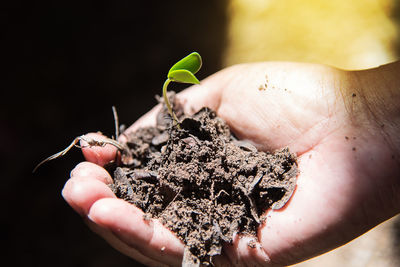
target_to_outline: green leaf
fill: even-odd
[[[193,75],[201,68],[202,62],[201,56],[196,52],[193,52],[173,65],[169,71],[168,74],[168,79],[169,79],[176,82],[187,83],[191,83],[198,84],[199,82],[197,78]]]
[[[194,84],[198,84],[200,83],[198,79],[194,76],[194,74],[187,70],[186,70],[180,69],[182,70],[177,70],[170,72],[169,71],[168,79],[172,80],[170,81],[185,83]]]

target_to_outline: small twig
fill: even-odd
[[[257,213],[256,205],[254,200],[253,197],[249,196],[247,196],[248,199],[250,203],[250,210],[253,217],[255,221],[259,224],[261,223],[259,222],[261,222]]]
[[[115,130],[115,139],[118,140],[119,134],[119,122],[117,112],[115,106],[112,106],[113,116],[114,116]]]
[[[263,172],[260,176],[260,174],[256,176],[248,187],[248,191],[250,195],[254,189],[255,186],[260,182],[264,175],[264,174]]]
[[[252,192],[242,186],[238,186],[238,187],[243,193],[248,200],[250,204],[250,210],[251,214],[256,222],[259,224],[260,224],[260,220],[258,214],[257,215],[257,210],[255,202],[252,196],[251,195]]]
[[[210,191],[210,196],[211,200],[214,200],[214,202],[216,198],[214,196],[214,186],[215,182],[216,181],[212,180]]]
[[[169,206],[173,203],[171,202],[174,202],[180,193],[181,193],[182,189],[181,187],[174,197],[168,204],[165,208],[164,210],[168,210],[166,209],[170,207]]]
[[[221,193],[225,193],[228,197],[229,195],[230,194],[223,189],[221,189],[218,193],[216,197],[214,198],[217,199],[220,197]]]

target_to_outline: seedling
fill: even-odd
[[[200,54],[196,52],[193,52],[176,63],[172,66],[167,75],[167,79],[164,83],[163,88],[163,97],[169,113],[177,127],[180,128],[178,119],[177,118],[168,99],[167,94],[167,88],[170,82],[186,83],[191,84],[200,84],[199,80],[193,75],[198,72],[202,65],[202,60]]]
[[[199,80],[194,75],[201,68],[202,62],[201,56],[197,52],[193,52],[173,65],[169,71],[165,82],[163,88],[163,97],[169,113],[173,119],[178,128],[180,128],[178,120],[167,97],[167,88],[170,82],[186,83],[191,84],[200,84]],[[107,139],[99,141],[91,138],[85,135],[81,135],[83,136],[76,137],[68,147],[61,151],[47,158],[41,162],[34,168],[33,173],[43,164],[49,161],[63,156],[73,147],[78,145],[79,141],[85,141],[89,147],[96,146],[105,146],[106,144],[110,144],[116,147],[121,151],[125,150],[124,146],[117,141],[113,139],[105,138]],[[118,118],[116,114],[115,108],[113,107],[114,116],[116,127],[116,139],[119,135],[118,126]]]

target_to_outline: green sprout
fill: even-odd
[[[193,52],[176,63],[172,66],[168,73],[167,78],[163,86],[163,97],[169,113],[173,119],[178,128],[180,128],[178,120],[172,108],[167,96],[167,88],[170,82],[186,83],[191,84],[200,84],[199,80],[193,75],[198,72],[202,65],[202,60],[200,54],[196,52]]]

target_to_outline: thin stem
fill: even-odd
[[[164,101],[167,107],[169,113],[173,119],[178,128],[179,129],[180,129],[179,122],[172,108],[168,98],[167,95],[167,88],[169,84],[172,81],[169,79],[167,79],[164,84],[163,87],[163,95]]]

